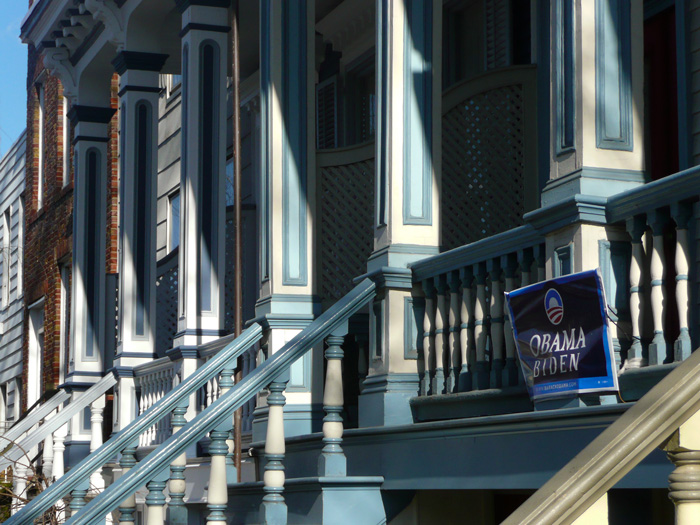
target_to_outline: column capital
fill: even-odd
[[[170,55],[165,54],[135,51],[129,51],[125,50],[118,53],[116,57],[112,60],[112,64],[119,75],[121,75],[128,70],[135,70],[159,72]]]
[[[85,122],[101,124],[106,124],[110,122],[116,111],[114,108],[73,104],[67,114],[72,126],[76,126],[79,122]]]

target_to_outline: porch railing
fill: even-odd
[[[192,445],[209,433],[211,462],[208,495],[209,521],[224,521],[227,499],[226,461],[233,412],[266,387],[270,390],[267,400],[269,408],[266,450],[267,463],[264,476],[265,492],[262,512],[287,516],[283,495],[284,477],[284,433],[283,416],[285,375],[291,365],[312,348],[326,340],[328,344],[326,355],[328,361],[324,399],[324,446],[319,467],[321,475],[344,475],[345,458],[341,448],[343,425],[340,415],[343,405],[341,362],[343,354],[341,346],[350,316],[366,305],[375,296],[375,284],[366,279],[310,324],[281,349],[236,385],[232,384],[231,375],[234,361],[243,351],[260,338],[261,328],[255,324],[119,433],[10,519],[7,524],[27,523],[38,517],[61,498],[81,487],[94,469],[121,451],[129,460],[127,472],[89,503],[79,499],[68,523],[78,524],[97,523],[119,506],[122,521],[133,522],[133,493],[144,484],[150,490],[146,499],[149,525],[164,523],[165,490],[169,468]],[[137,464],[128,448],[134,446],[138,436],[175,409],[182,409],[190,395],[220,373],[221,396]]]
[[[692,349],[690,327],[690,286],[692,241],[688,232],[696,230],[691,223],[697,216],[692,206],[700,197],[700,169],[693,168],[611,197],[608,201],[606,209],[608,223],[617,225],[628,235],[619,245],[617,255],[622,265],[618,270],[620,275],[610,285],[616,289],[608,299],[616,313],[622,312],[620,321],[629,321],[627,334],[619,334],[619,338],[626,338],[628,350],[623,349],[624,369],[682,361],[689,356]],[[614,274],[615,266],[611,263],[610,269]],[[614,246],[610,246],[611,253],[614,257]]]
[[[521,376],[516,358],[515,344],[505,307],[503,292],[543,280],[545,276],[544,237],[529,224],[418,262],[411,265],[414,281],[421,284],[425,297],[422,350],[424,367],[420,390],[420,395],[431,395],[518,385]]]

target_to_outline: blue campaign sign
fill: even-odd
[[[506,293],[506,300],[523,373],[530,396],[533,400],[545,398],[564,397],[577,394],[618,390],[617,376],[612,349],[612,342],[607,321],[605,295],[598,269],[549,280]]]

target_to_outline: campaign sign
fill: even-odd
[[[525,380],[531,399],[562,397],[583,393],[618,390],[617,378],[612,351],[612,342],[607,321],[605,296],[600,275],[597,269],[537,283],[505,294],[515,339]]]

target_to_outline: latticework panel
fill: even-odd
[[[445,251],[521,225],[524,208],[524,157],[523,90],[521,85],[512,85],[480,93],[467,99],[446,113],[443,118],[443,155],[441,204],[442,246]]]
[[[177,327],[178,317],[177,313],[178,297],[178,268],[177,259],[175,256],[174,265],[172,260],[166,263],[168,267],[162,273],[159,269],[156,285],[156,350],[158,355],[162,355],[172,347],[174,337],[177,332]]]
[[[322,168],[320,188],[320,261],[321,269],[320,286],[323,300],[338,300],[351,289],[353,279],[366,272],[367,257],[371,254],[373,239],[374,190],[374,159],[371,159],[346,165]]]

